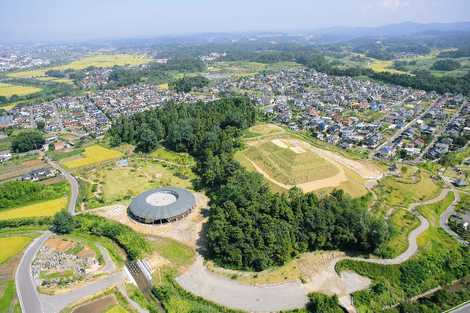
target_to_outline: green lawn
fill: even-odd
[[[193,249],[179,242],[172,239],[160,237],[156,237],[151,241],[157,253],[166,259],[174,266],[178,268],[186,267],[193,263],[195,258],[195,253]]]

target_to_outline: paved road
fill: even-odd
[[[228,307],[244,310],[251,312],[269,312],[294,309],[303,307],[308,303],[307,292],[300,282],[285,283],[277,285],[257,287],[256,286],[244,285],[238,282],[218,275],[211,272],[204,266],[202,257],[198,256],[197,260],[186,273],[176,278],[176,281],[185,289],[196,295]]]
[[[449,217],[455,213],[455,208],[459,201],[460,203],[460,193],[453,187],[451,187],[454,192],[455,198],[453,202],[440,217],[440,227],[441,227],[451,236],[461,244],[464,245],[468,245],[468,243],[464,240],[449,227],[447,222],[448,222]],[[449,181],[449,178],[445,178],[446,183],[450,186],[452,186]]]
[[[454,310],[448,311],[448,313],[470,313],[470,303],[468,303],[463,306]]]
[[[51,233],[46,233],[33,241],[26,250],[22,257],[15,276],[16,288],[18,297],[21,307],[23,313],[46,313],[42,308],[38,293],[35,287],[31,273],[31,265],[37,252],[45,241],[50,237]]]
[[[103,278],[71,291],[63,294],[50,296],[50,295],[39,294],[31,274],[31,265],[37,253],[45,241],[50,237],[51,233],[47,233],[36,239],[33,242],[26,250],[19,264],[15,277],[17,293],[23,313],[54,313],[59,312],[67,306],[81,299],[95,294],[101,291],[116,285],[122,284],[126,278],[126,274],[122,271],[112,273]],[[105,272],[115,271],[116,267],[112,261],[107,250],[100,246],[99,247],[102,252],[105,263],[103,270]]]
[[[73,175],[72,175],[57,163],[45,156],[45,159],[49,165],[58,170],[59,170],[69,183],[71,188],[71,193],[69,201],[68,210],[68,212],[72,215],[76,215],[75,209],[79,193],[79,185],[77,181]]]
[[[202,257],[199,255],[196,261],[187,272],[175,279],[185,290],[204,298],[228,307],[255,312],[267,312],[293,309],[303,307],[308,302],[307,295],[307,289],[299,282],[284,283],[271,286],[258,286],[246,285],[211,272],[204,266]],[[400,255],[392,259],[374,259],[352,258],[342,258],[337,260],[349,259],[366,262],[387,265],[399,264],[406,261],[416,254],[418,250],[417,237],[429,228],[429,222],[415,210],[418,206],[432,204],[443,200],[451,190],[445,188],[439,195],[432,199],[425,201],[414,203],[409,206],[409,210],[414,212],[421,222],[419,226],[412,231],[408,236],[408,247],[406,251]],[[356,312],[352,306],[348,308],[350,312]],[[453,206],[458,202],[458,198],[450,205]]]

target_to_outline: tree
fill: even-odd
[[[57,213],[56,213],[53,220],[50,230],[58,234],[68,234],[70,233],[77,228],[78,225],[71,214],[65,211],[61,211]]]
[[[443,71],[450,71],[458,69],[461,65],[459,61],[448,59],[442,59],[444,60],[439,60],[435,62],[432,66],[433,71],[434,70]]]
[[[136,148],[137,151],[143,152],[147,153],[155,149],[158,145],[158,139],[154,132],[147,126],[146,125],[141,128],[139,133],[138,136],[138,142]]]
[[[23,130],[13,135],[11,146],[12,151],[16,153],[21,153],[33,150],[40,149],[45,142],[45,140],[42,133],[34,128],[30,130]]]
[[[41,131],[43,131],[45,127],[45,121],[43,120],[40,120],[36,121],[36,128]]]

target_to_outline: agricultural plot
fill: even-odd
[[[1,210],[0,213],[0,220],[5,220],[18,218],[39,217],[53,216],[53,215],[66,207],[68,202],[68,197],[63,197],[57,199],[46,201],[20,207]]]
[[[237,77],[250,76],[263,71],[273,71],[283,69],[298,68],[303,66],[299,64],[294,62],[280,62],[271,64],[267,64],[255,62],[241,61],[224,61],[222,62],[217,62],[208,68],[208,72],[210,76],[219,75],[225,75]]]
[[[5,83],[0,83],[0,96],[3,96],[8,98],[14,95],[19,96],[21,96],[35,93],[40,91],[43,89],[37,87],[16,85]]]
[[[273,190],[282,192],[296,186],[307,192],[314,191],[318,193],[325,193],[337,188],[341,188],[354,197],[365,195],[368,191],[365,187],[365,179],[377,179],[380,175],[379,169],[370,169],[372,165],[348,159],[331,151],[328,151],[314,147],[308,143],[288,133],[284,129],[272,124],[259,124],[246,131],[244,135],[246,145],[246,149],[236,153],[235,158],[248,169],[262,174]]]
[[[119,158],[123,156],[121,152],[103,147],[98,145],[93,145],[85,148],[84,152],[79,156],[75,156],[70,158],[66,158],[61,161],[61,164],[70,169],[73,169],[86,166],[92,165]]]
[[[22,251],[29,243],[32,239],[30,237],[16,236],[12,236],[10,237],[0,237],[0,245],[3,249],[0,249],[0,264],[1,264],[7,261],[12,257],[16,255]]]
[[[49,70],[64,70],[69,69],[80,70],[91,66],[105,68],[116,66],[132,66],[144,64],[150,62],[151,59],[143,55],[119,54],[100,54],[85,57],[67,64],[34,70],[17,72],[7,74],[8,77],[17,78],[33,78],[41,80],[58,82],[59,83],[71,83],[69,79],[64,79],[49,77],[45,74]]]

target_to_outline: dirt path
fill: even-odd
[[[443,200],[451,190],[445,188],[438,196],[430,200],[411,204],[408,209],[414,212],[422,223],[408,235],[408,249],[403,253],[392,259],[372,259],[343,257],[333,257],[329,262],[314,272],[307,283],[303,284],[299,281],[270,285],[255,286],[251,285],[245,285],[209,271],[203,263],[203,258],[199,255],[197,260],[188,271],[176,279],[181,286],[192,293],[225,306],[246,310],[252,312],[270,312],[302,307],[307,304],[307,293],[316,292],[338,296],[340,303],[349,312],[356,312],[350,295],[354,292],[368,288],[370,280],[353,272],[346,271],[338,274],[334,268],[339,261],[347,259],[385,265],[400,264],[408,260],[418,252],[417,238],[429,228],[429,222],[416,211],[416,207],[435,203]],[[455,205],[458,201],[457,197],[450,206]]]

